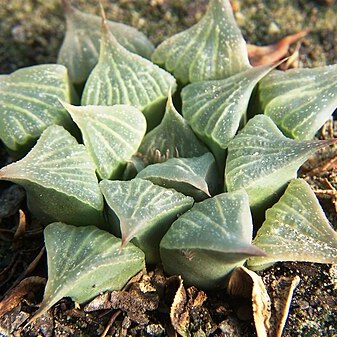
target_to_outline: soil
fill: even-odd
[[[6,305],[7,313],[0,316],[0,336],[176,336],[175,330],[187,325],[190,336],[231,336],[246,337],[256,336],[252,311],[251,299],[228,295],[226,291],[204,292],[193,287],[183,290],[179,278],[165,276],[160,268],[148,271],[148,275],[139,275],[124,292],[119,292],[97,300],[93,311],[88,307],[75,308],[71,300],[63,299],[35,324],[24,328],[24,323],[37,308],[41,300],[46,279],[46,261],[43,249],[42,227],[26,210],[23,190],[5,182],[0,182],[0,298],[6,293],[12,295]],[[312,31],[303,41],[300,51],[300,65],[309,67],[337,63],[337,1],[331,0],[232,0],[236,17],[246,39],[250,43],[262,45],[274,43],[284,36],[308,28]],[[300,281],[294,292],[286,325],[282,336],[337,336],[337,266],[302,263],[278,263],[260,274],[272,300],[272,310],[276,309],[278,301],[284,292],[283,283],[293,281],[297,275]],[[0,73],[8,73],[20,67],[36,64],[55,62],[64,32],[62,8],[58,0],[44,1],[0,0]],[[193,24],[203,14],[207,1],[203,0],[137,0],[103,1],[108,18],[134,25],[145,32],[156,45],[165,38]],[[317,154],[303,166],[300,174],[312,185],[333,227],[337,230],[337,208],[336,191],[337,185],[336,148],[331,148]],[[97,0],[80,0],[75,3],[84,11],[99,14]],[[317,136],[323,138],[337,137],[337,125],[330,121]],[[175,311],[174,319],[170,319],[170,309],[177,292],[185,291],[185,300],[181,300]],[[12,158],[0,147],[0,167],[6,165]],[[135,311],[133,307],[137,298],[141,306]],[[19,209],[23,210],[27,216],[20,219]],[[143,284],[150,285],[151,291],[144,291]],[[1,301],[0,311],[5,307]]]

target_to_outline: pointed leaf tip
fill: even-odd
[[[173,188],[179,192],[192,197],[196,200],[200,201],[208,197],[215,193],[218,187],[219,176],[213,155],[211,153],[207,153],[202,156],[191,158],[172,158],[162,163],[154,164],[148,166],[140,172],[136,177],[149,180],[156,184],[168,188]]]
[[[89,154],[96,166],[96,170],[102,179],[115,179],[120,177],[125,166],[132,156],[136,153],[146,131],[146,120],[141,111],[134,107],[126,105],[102,106],[85,106],[79,107],[66,104],[65,107],[68,111],[75,122],[81,130],[84,143]]]
[[[275,66],[259,66],[261,67],[251,68],[238,74],[232,76],[224,80],[216,80],[193,83],[185,87],[182,91],[182,99],[183,115],[186,119],[193,130],[211,149],[217,160],[218,164],[223,165],[226,150],[230,141],[235,136],[241,124],[245,124],[248,104],[254,88],[260,79],[264,77]]]
[[[278,198],[280,193],[291,179],[295,178],[299,167],[313,154],[319,149],[325,146],[335,143],[337,140],[319,141],[297,141],[285,137],[269,117],[265,115],[257,115],[247,123],[247,124],[229,144],[225,175],[227,190],[232,191],[243,188],[247,191],[250,200],[250,204],[253,208],[254,212],[263,212],[274,201]]]
[[[103,220],[102,212],[103,208],[103,198],[99,188],[93,162],[89,158],[83,145],[78,144],[75,138],[68,133],[63,127],[54,125],[47,128],[42,134],[34,148],[22,159],[1,169],[1,179],[9,180],[23,186],[27,193],[28,208],[44,223],[49,223],[57,220],[66,221],[72,224],[81,225],[90,223],[101,224]]]
[[[211,0],[203,17],[197,24],[186,30],[171,37],[159,45],[152,55],[152,60],[161,65],[165,65],[166,69],[174,74],[177,79],[184,83],[226,78],[232,75],[240,72],[250,67],[248,59],[246,44],[238,27],[235,21],[230,4],[228,0]]]
[[[151,129],[158,124],[162,117],[169,89],[173,91],[176,89],[176,82],[174,77],[163,69],[144,58],[129,51],[119,43],[110,31],[106,32],[101,40],[101,44],[99,60],[97,64],[91,73],[85,85],[82,97],[82,105],[106,105],[125,104],[134,106],[141,110],[147,119],[148,128]]]
[[[191,207],[193,203],[193,199],[175,191],[154,185],[151,181],[136,178],[129,181],[114,181],[102,180],[100,183],[101,190],[110,209],[111,218],[114,219],[112,229],[115,233],[122,234],[122,242],[127,242],[131,240],[137,246],[143,250],[146,254],[146,259],[148,263],[157,263],[159,260],[159,243],[168,228],[178,215],[184,212]]]
[[[250,256],[260,256],[265,254],[258,247],[254,247],[251,243],[253,226],[249,207],[248,196],[244,190],[230,193],[223,193],[195,204],[192,208],[177,219],[165,235],[160,244],[160,251],[163,265],[166,272],[173,275],[181,275],[186,283],[199,287],[208,288],[224,287],[227,275],[236,267],[242,264]]]
[[[69,70],[70,77],[74,83],[83,84],[98,60],[99,50],[99,44],[102,27],[102,18],[98,16],[84,13],[69,5],[70,10],[66,12],[66,18],[67,28],[64,40],[59,52],[58,59],[58,63],[64,64]],[[107,20],[107,28],[124,47],[130,51],[148,58],[150,58],[154,48],[151,42],[147,39],[145,35],[133,27],[123,24]]]
[[[71,297],[76,303],[82,303],[107,290],[119,290],[126,284],[129,279],[140,271],[145,267],[144,258],[144,253],[134,245],[130,244],[124,247],[123,251],[119,251],[120,244],[120,240],[112,235],[93,226],[76,227],[60,223],[52,223],[46,227],[44,232],[48,261],[48,280],[45,291],[43,300],[38,311],[33,318],[34,319],[46,311],[59,300],[64,297]]]
[[[173,104],[172,98],[167,100],[165,113],[163,118],[159,125],[146,134],[140,146],[139,151],[145,162],[150,164],[164,161],[171,158],[178,157],[188,158],[201,156],[209,151],[205,145],[198,139],[185,119],[177,111]]]
[[[330,225],[314,193],[306,182],[302,179],[294,179],[289,184],[284,194],[276,204],[266,212],[266,219],[262,226],[259,230],[253,242],[256,246],[264,250],[268,255],[264,257],[253,257],[249,259],[248,266],[252,269],[263,269],[278,261],[303,261],[321,263],[337,263],[337,234]]]

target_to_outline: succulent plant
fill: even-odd
[[[0,138],[9,150],[24,158],[0,169],[0,178],[22,185],[26,189],[28,209],[45,225],[45,241],[47,249],[49,277],[39,315],[65,295],[81,303],[106,290],[121,289],[130,277],[144,268],[145,263],[162,263],[166,273],[182,275],[186,283],[205,288],[225,287],[227,279],[235,267],[245,264],[252,269],[263,268],[277,261],[290,260],[337,263],[337,238],[309,185],[297,177],[298,168],[318,149],[334,144],[337,140],[313,140],[314,136],[336,107],[337,65],[314,69],[274,70],[275,64],[252,67],[249,63],[246,44],[236,24],[228,0],[210,0],[205,16],[194,26],[166,40],[155,49],[143,34],[133,28],[80,12],[66,3],[67,32],[57,61],[63,65],[45,65],[30,67],[0,77]],[[253,234],[259,224],[253,220],[257,217],[265,220],[253,240]],[[180,113],[174,106],[173,92],[178,103],[181,93],[182,107]],[[83,85],[80,102],[73,88]],[[252,97],[253,89],[257,92],[254,104]]]

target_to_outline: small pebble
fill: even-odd
[[[281,31],[279,26],[274,22],[271,22],[268,28],[268,34],[270,34],[270,35],[279,33]]]
[[[161,324],[148,324],[146,328],[146,333],[150,335],[151,336],[163,336],[163,335],[165,332],[165,330]]]

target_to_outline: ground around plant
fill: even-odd
[[[251,299],[230,296],[224,291],[204,292],[193,287],[183,290],[180,279],[176,277],[166,277],[159,267],[148,271],[148,275],[138,275],[125,291],[102,296],[91,308],[75,308],[70,299],[63,299],[34,325],[23,328],[27,319],[37,308],[42,298],[46,275],[46,260],[43,245],[42,227],[26,210],[23,189],[5,182],[0,182],[0,299],[6,294],[11,294],[10,302],[1,301],[0,310],[8,309],[0,318],[0,336],[176,336],[170,317],[170,311],[173,300],[179,291],[184,295],[176,307],[173,324],[177,327],[187,326],[191,336],[230,336],[247,337],[256,336],[252,315]],[[232,0],[235,16],[248,43],[263,45],[275,43],[285,36],[307,28],[311,31],[304,39],[299,50],[299,66],[311,67],[337,63],[337,0]],[[337,336],[337,266],[302,263],[284,262],[259,273],[265,284],[272,301],[273,310],[280,303],[290,284],[299,282],[294,292],[286,325],[282,337],[303,336]],[[55,62],[64,33],[64,22],[61,4],[59,0],[43,1],[0,0],[0,74],[9,73],[20,67],[36,64]],[[165,38],[195,23],[202,16],[207,0],[131,0],[107,1],[102,4],[106,10],[108,18],[130,24],[143,31],[156,45]],[[336,146],[317,153],[301,168],[301,176],[307,180],[315,191],[333,227],[337,230],[337,165]],[[97,0],[78,0],[75,4],[84,11],[99,14]],[[317,136],[321,138],[337,137],[337,122],[329,121]],[[12,159],[1,145],[0,152],[0,168]],[[297,47],[292,45],[291,53]]]

